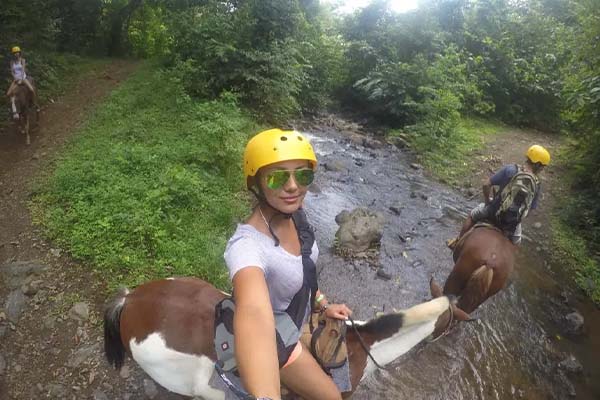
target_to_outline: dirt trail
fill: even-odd
[[[52,167],[52,160],[93,109],[114,89],[137,68],[138,64],[130,61],[114,61],[86,73],[77,81],[67,94],[45,107],[40,118],[40,128],[32,133],[32,145],[26,146],[23,137],[10,130],[0,132],[0,366],[0,399],[37,399],[46,398],[69,399],[132,399],[148,397],[168,398],[139,372],[126,369],[121,374],[125,379],[120,379],[116,373],[108,369],[101,351],[101,313],[105,290],[103,284],[88,267],[75,263],[45,241],[37,228],[33,226],[27,204],[30,197],[32,180]]]
[[[482,197],[481,187],[483,179],[489,177],[503,165],[513,163],[524,163],[526,150],[533,144],[540,144],[548,149],[551,155],[555,155],[562,142],[560,137],[534,131],[511,130],[494,135],[487,136],[483,148],[475,153],[476,162],[471,175],[464,178],[462,187],[473,187],[469,192],[478,199]],[[536,239],[536,242],[546,242],[550,236],[550,217],[556,196],[563,192],[559,176],[561,172],[557,164],[552,163],[541,175],[542,187],[542,196],[540,200],[540,207],[532,212],[524,222],[525,235]],[[540,228],[531,229],[535,225]]]

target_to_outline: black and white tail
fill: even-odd
[[[107,304],[104,314],[104,348],[106,357],[109,363],[117,369],[119,370],[123,365],[125,357],[126,351],[121,339],[120,328],[120,316],[129,290],[125,288],[121,288],[116,294],[114,298]]]

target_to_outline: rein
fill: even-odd
[[[375,359],[367,347],[362,338],[356,327],[354,320],[349,316],[348,317],[348,318],[351,323],[352,327],[358,338],[360,344],[362,348],[369,357],[373,362],[379,369],[388,370],[389,370],[389,367],[381,366]]]

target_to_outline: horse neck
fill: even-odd
[[[347,335],[348,346],[352,348],[352,353],[364,354],[367,362],[367,369],[370,369],[369,364],[374,364],[371,359],[367,356],[359,340],[358,335],[360,335],[365,346],[379,365],[384,366],[397,358],[408,350],[404,343],[404,334],[409,328],[403,328],[402,318],[399,314],[393,313],[382,316],[378,318],[375,325],[372,320],[363,324],[363,327],[358,327],[358,334],[354,329],[350,328]],[[372,325],[368,329],[367,325]]]

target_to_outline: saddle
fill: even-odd
[[[330,370],[343,366],[347,358],[346,335],[347,328],[345,321],[326,317],[323,313],[311,313],[311,318],[309,323],[304,325],[300,339],[300,342],[310,349],[311,353],[325,372],[329,374]]]
[[[453,255],[459,254],[466,239],[475,229],[484,227],[495,230],[503,234],[504,234],[502,230],[494,225],[490,223],[486,222],[478,222],[461,237],[448,244],[448,247],[453,251]]]

